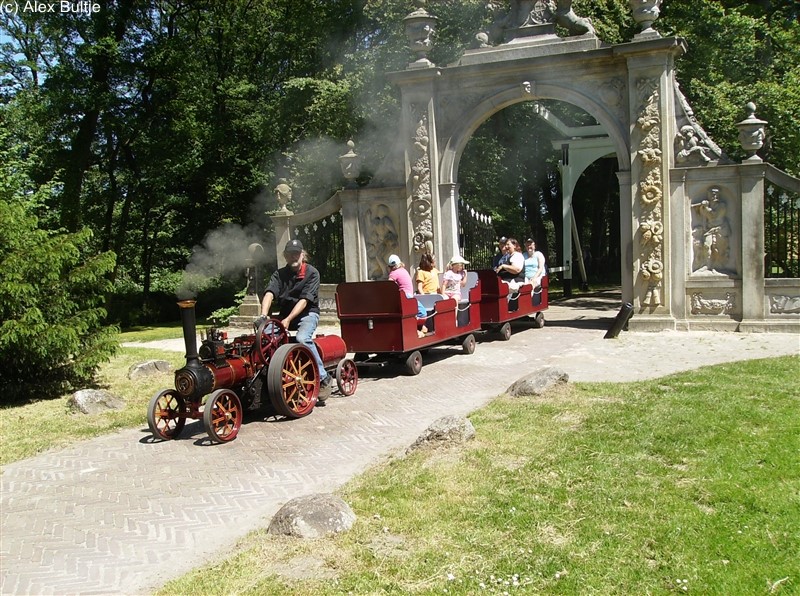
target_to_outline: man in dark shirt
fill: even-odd
[[[313,355],[319,370],[321,393],[330,391],[329,387],[331,379],[325,370],[319,353],[312,339],[319,322],[319,297],[320,275],[317,269],[306,262],[302,243],[295,238],[286,244],[283,255],[287,264],[273,273],[267,286],[261,307],[261,316],[265,318],[269,316],[273,301],[277,301],[279,308],[278,318],[287,330],[296,330],[296,342],[306,345]]]

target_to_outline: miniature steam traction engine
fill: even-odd
[[[198,351],[197,346],[194,300],[179,301],[186,354],[186,365],[175,372],[175,388],[162,390],[151,399],[147,415],[149,428],[155,437],[165,440],[178,438],[188,419],[203,419],[205,430],[213,442],[226,442],[234,440],[241,426],[245,410],[255,410],[262,407],[266,397],[276,413],[293,419],[309,415],[320,399],[319,373],[311,351],[304,345],[292,342],[286,330],[278,320],[271,319],[260,324],[254,334],[240,336],[227,343],[226,334],[215,328],[209,328]],[[346,348],[342,339],[335,335],[318,335],[314,341],[326,369],[334,369],[339,391],[344,395],[354,394],[358,381],[356,364],[346,357]]]

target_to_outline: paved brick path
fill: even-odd
[[[294,496],[334,490],[360,472],[406,447],[434,420],[447,414],[466,415],[484,404],[541,363],[564,367],[573,381],[647,379],[705,364],[800,352],[800,335],[776,334],[663,333],[657,334],[623,333],[616,341],[602,339],[620,301],[609,300],[585,311],[551,306],[544,330],[518,324],[510,341],[480,341],[473,356],[461,355],[459,349],[436,348],[425,355],[424,371],[417,377],[404,376],[400,368],[377,372],[378,377],[362,378],[356,394],[347,398],[335,396],[307,417],[295,421],[257,420],[246,423],[234,443],[210,446],[200,421],[188,424],[180,440],[153,443],[146,427],[126,430],[4,467],[1,487],[0,594],[145,594],[229,549],[250,530],[265,526],[280,506]],[[458,388],[457,395],[439,390],[445,382]]]

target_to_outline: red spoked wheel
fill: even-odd
[[[340,361],[337,366],[336,373],[336,379],[338,388],[341,394],[345,396],[349,396],[355,393],[358,382],[358,372],[357,367],[354,361],[348,358]]]
[[[186,423],[185,400],[173,389],[166,389],[154,395],[149,404],[147,414],[148,426],[155,437],[164,440],[170,440],[179,436]]]
[[[285,328],[279,320],[275,319],[267,319],[257,327],[256,336],[254,347],[256,359],[259,363],[266,366],[278,348],[288,342],[288,334]]]
[[[240,398],[234,392],[228,389],[220,389],[215,391],[207,398],[203,414],[204,426],[207,433],[212,440],[219,443],[232,441],[236,438],[243,420],[243,411]]]
[[[287,344],[279,347],[272,356],[267,373],[267,384],[270,400],[273,406],[278,413],[290,418],[299,418],[308,415],[316,405],[319,393],[319,372],[313,356],[308,348],[300,344]]]

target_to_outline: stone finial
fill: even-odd
[[[660,37],[660,34],[651,27],[660,14],[660,8],[661,0],[629,0],[633,15],[634,20],[640,25],[641,31],[634,37],[639,39],[653,37]]]
[[[755,114],[756,106],[753,102],[748,102],[745,106],[747,117],[736,125],[739,130],[739,141],[742,147],[748,155],[747,162],[761,162],[762,160],[756,153],[763,145],[765,134],[765,126],[767,122],[759,119]]]
[[[355,187],[355,181],[360,174],[361,169],[362,157],[354,151],[354,143],[352,139],[347,142],[348,150],[347,152],[338,158],[343,176],[347,181],[347,187]]]
[[[417,8],[403,19],[406,33],[409,43],[409,48],[415,55],[416,61],[410,65],[413,68],[428,67],[433,65],[427,57],[428,52],[432,49],[436,25],[438,18],[429,14],[425,8],[425,0],[415,0],[414,4]]]
[[[292,188],[287,184],[285,179],[280,179],[274,190],[277,202],[279,206],[278,213],[291,213],[287,207],[288,202],[292,199]]]

